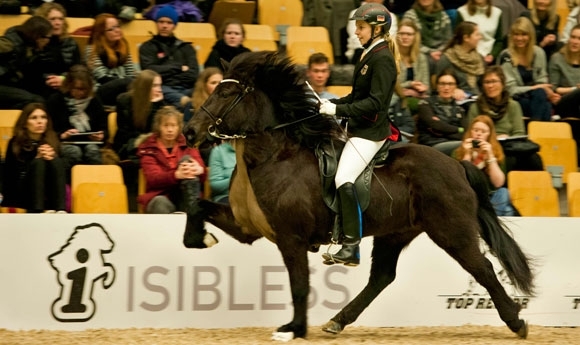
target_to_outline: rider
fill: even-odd
[[[326,264],[341,263],[354,267],[360,263],[359,245],[362,234],[362,212],[356,193],[354,182],[392,133],[388,115],[389,104],[396,85],[397,75],[397,67],[395,62],[396,46],[389,34],[391,23],[391,17],[386,7],[376,3],[366,3],[357,9],[350,20],[356,20],[356,33],[364,49],[361,60],[357,62],[354,70],[352,90],[351,94],[339,99],[323,100],[319,110],[321,114],[334,115],[348,119],[347,128],[351,135],[346,143],[338,164],[335,182],[338,193],[340,224],[344,234],[342,248],[335,254],[322,254]]]

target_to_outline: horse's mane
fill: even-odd
[[[281,57],[275,52],[262,51],[241,54],[235,57],[232,61],[224,78],[234,78],[264,93],[271,102],[274,108],[274,115],[278,124],[290,123],[309,117],[309,119],[299,122],[295,125],[285,127],[286,134],[301,143],[311,147],[322,141],[326,141],[339,137],[340,129],[335,118],[318,114],[318,102],[315,96],[307,87],[304,74],[287,58]]]

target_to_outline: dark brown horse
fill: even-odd
[[[307,328],[307,302],[309,290],[308,250],[317,245],[328,243],[335,216],[323,202],[318,164],[313,148],[320,143],[333,141],[341,146],[340,131],[335,119],[318,115],[317,107],[300,74],[289,61],[272,52],[259,52],[239,55],[231,63],[222,82],[185,128],[190,141],[203,141],[210,131],[216,137],[235,139],[237,166],[230,187],[230,207],[209,202],[203,203],[207,221],[217,226],[241,242],[249,244],[263,236],[277,244],[289,273],[294,315],[291,322],[278,328],[278,332],[293,332],[293,337],[305,337]],[[392,147],[386,165],[375,169],[372,183],[370,204],[364,214],[364,236],[374,236],[371,271],[367,285],[353,300],[322,328],[327,332],[338,333],[354,321],[385,287],[395,279],[397,262],[401,252],[415,237],[424,232],[452,257],[488,291],[501,318],[512,331],[525,338],[528,326],[519,317],[520,306],[510,298],[498,280],[490,263],[479,250],[480,237],[484,239],[493,254],[497,256],[514,285],[526,294],[533,294],[533,275],[525,255],[497,218],[488,198],[484,174],[471,164],[458,162],[429,147],[409,144]]]

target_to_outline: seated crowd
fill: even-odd
[[[153,16],[158,31],[140,46],[138,59],[132,57],[118,14],[101,13],[96,16],[86,48],[82,52],[68,30],[65,7],[56,2],[45,2],[36,8],[34,14],[19,25],[9,28],[0,38],[0,109],[21,109],[22,113],[14,125],[14,135],[9,143],[2,175],[3,207],[23,208],[30,212],[65,212],[67,187],[70,183],[72,167],[77,164],[103,164],[103,149],[108,143],[120,162],[143,170],[147,191],[137,199],[147,213],[189,212],[202,193],[205,178],[209,178],[213,201],[227,203],[229,180],[235,164],[235,151],[230,142],[214,142],[212,147],[195,149],[186,147],[183,127],[223,78],[222,60],[229,61],[249,49],[243,45],[245,30],[240,20],[230,19],[224,21],[215,44],[206,61],[199,61],[191,43],[180,40],[174,33],[180,17],[172,6],[160,6]],[[404,13],[392,13],[395,25],[391,28],[400,52],[400,74],[389,109],[390,120],[405,133],[403,140],[430,146],[452,157],[470,161],[484,170],[489,178],[493,201],[499,214],[515,215],[505,193],[506,173],[511,170],[542,170],[542,163],[537,154],[517,157],[504,153],[498,139],[526,134],[524,119],[551,121],[580,115],[580,25],[577,20],[579,3],[571,11],[564,32],[558,32],[559,17],[555,12],[555,1],[533,0],[530,8],[508,24],[508,32],[501,31],[507,19],[491,0],[468,0],[450,13],[439,0],[416,0]],[[310,58],[305,74],[320,98],[339,98],[325,89],[332,70],[327,56],[316,52]],[[107,118],[110,111],[116,111],[116,134],[110,137]],[[361,50],[354,42],[347,57],[357,64]],[[124,178],[136,184],[137,176],[132,169]]]

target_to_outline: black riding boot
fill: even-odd
[[[183,241],[186,248],[204,248],[211,247],[219,241],[213,235],[205,230],[204,223],[204,214],[203,209],[199,206],[200,184],[199,179],[194,179],[190,180],[182,180],[180,184],[185,211],[187,215],[187,221]]]
[[[325,264],[343,263],[350,266],[357,266],[360,261],[359,244],[360,244],[362,229],[362,214],[356,192],[355,186],[351,183],[347,183],[338,188],[338,194],[340,205],[340,219],[344,234],[344,238],[341,249],[335,254],[326,253],[322,255],[325,260]]]

